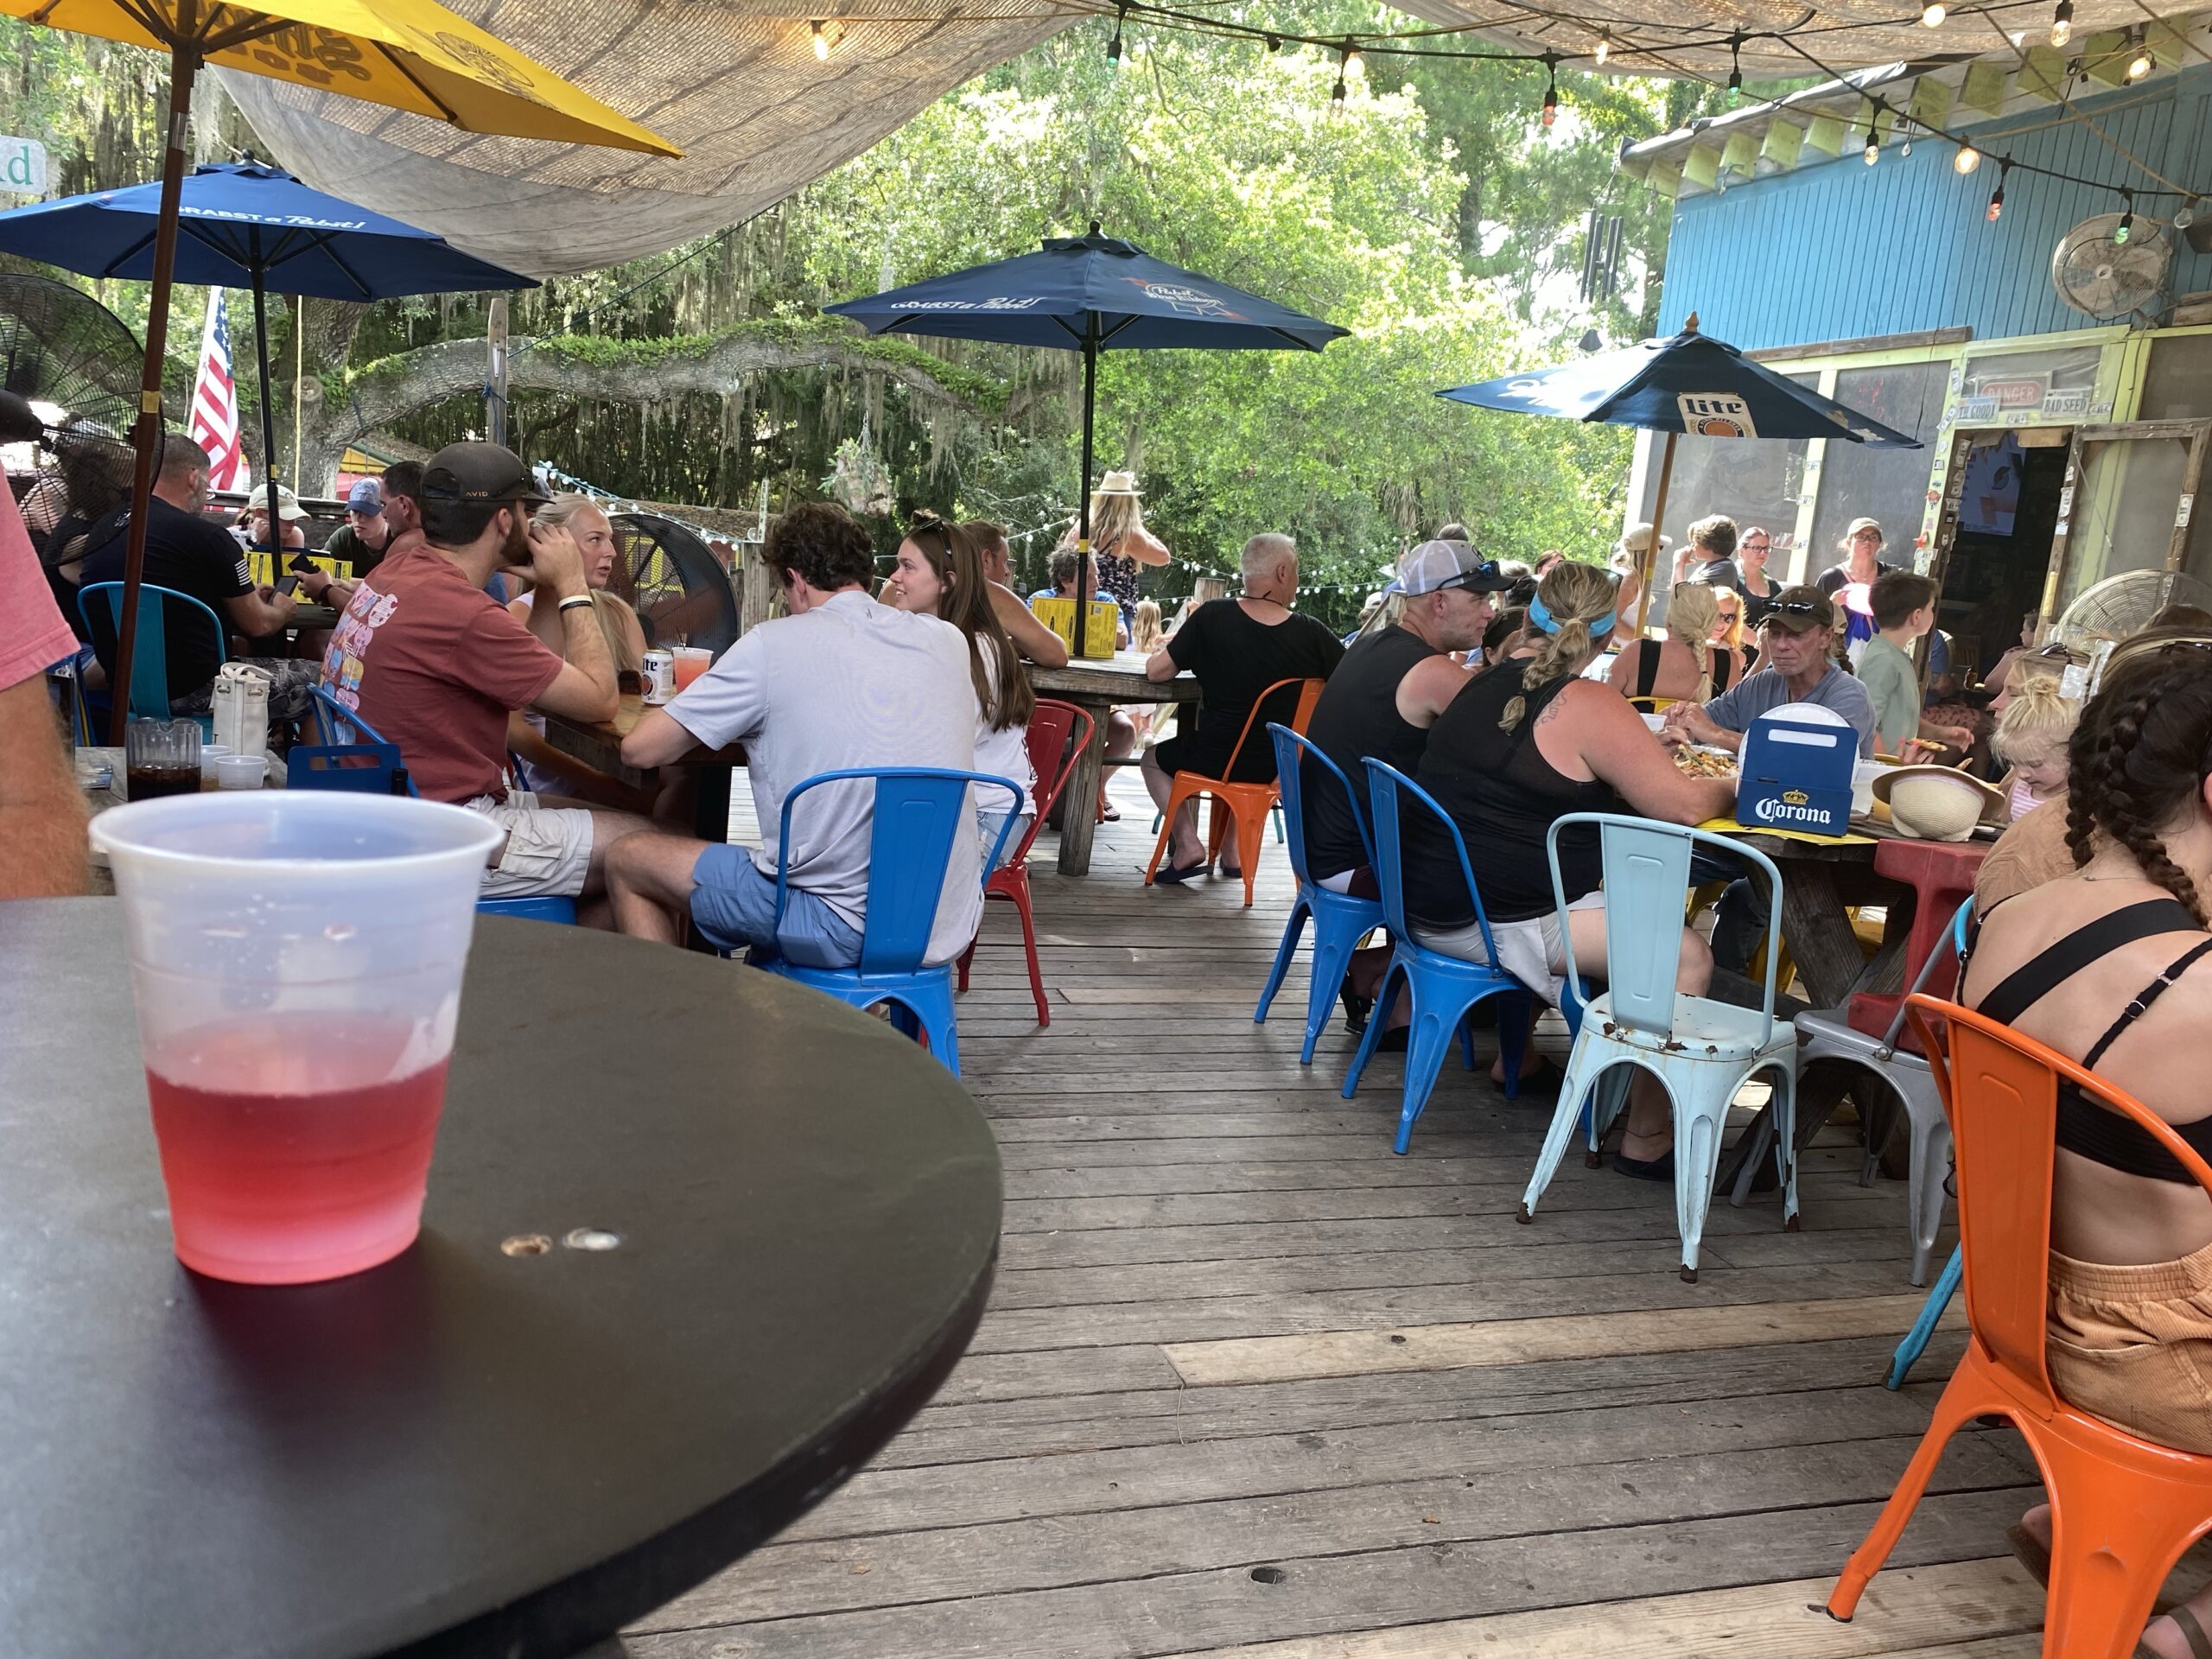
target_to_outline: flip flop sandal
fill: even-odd
[[[1162,868],[1154,874],[1152,879],[1154,885],[1179,885],[1188,881],[1202,874],[1207,866],[1201,861],[1186,866],[1179,867],[1170,866]]]
[[[1540,1056],[1537,1069],[1521,1076],[1516,1084],[1517,1097],[1525,1096],[1531,1092],[1555,1094],[1564,1081],[1565,1070],[1546,1056]],[[1502,1083],[1494,1086],[1503,1087]]]
[[[2040,1586],[2048,1589],[2050,1573],[2050,1553],[2024,1527],[2016,1523],[2006,1529],[2005,1536],[2013,1555]],[[2183,1627],[2184,1637],[2192,1640],[2192,1654],[2198,1659],[2212,1659],[2212,1640],[2200,1647],[2196,1644],[2203,1634],[2192,1615]],[[2187,1609],[2162,1599],[2154,1605],[2153,1618],[2176,1613],[2177,1624]],[[2158,1659],[2158,1656],[2138,1645],[2137,1655]],[[2191,1627],[2196,1628],[2196,1637],[2191,1637]]]
[[[2164,1615],[2173,1619],[2187,1641],[2193,1659],[2212,1659],[2212,1637],[2185,1605],[2177,1605],[2164,1611]],[[2151,1650],[2139,1643],[2138,1654],[2158,1659]]]

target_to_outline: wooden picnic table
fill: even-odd
[[[0,1345],[11,1359],[0,1439],[18,1524],[0,1557],[0,1624],[10,1656],[158,1652],[173,1659],[358,1659],[365,1655],[550,1656],[578,1653],[756,1547],[862,1466],[932,1394],[969,1342],[991,1286],[1001,1217],[1001,1166],[989,1127],[957,1077],[892,1027],[783,979],[594,930],[479,917],[419,1241],[381,1267],[321,1284],[264,1287],[200,1278],[175,1259],[117,899],[73,899],[0,905],[0,1091],[16,1135],[0,1168]],[[609,998],[650,1011],[651,1033],[607,1041]]]
[[[648,791],[658,786],[658,768],[638,768],[622,760],[620,745],[648,709],[639,693],[625,693],[613,719],[594,723],[551,714],[543,715],[546,741],[554,749],[632,787]],[[699,793],[694,828],[701,838],[714,842],[727,842],[734,766],[742,762],[741,752],[724,751],[690,758],[677,764],[696,770]]]
[[[1096,806],[1103,777],[1109,715],[1116,704],[1196,703],[1201,693],[1196,678],[1185,671],[1166,682],[1153,682],[1144,676],[1144,654],[1122,651],[1110,659],[1077,660],[1060,669],[1029,668],[1030,681],[1037,694],[1076,704],[1092,715],[1091,736],[1078,756],[1062,798],[1065,806],[1057,866],[1062,874],[1079,877],[1089,873],[1096,822]]]
[[[1853,833],[1870,840],[1811,842],[1787,836],[1729,830],[1727,836],[1771,858],[1782,873],[1782,937],[1815,1008],[1843,1007],[1857,992],[1894,990],[1901,984],[1903,955],[1911,918],[1912,890],[1874,874],[1875,839],[1891,833],[1853,825]],[[1850,912],[1862,906],[1884,906],[1887,918],[1881,946],[1871,960],[1862,951]]]

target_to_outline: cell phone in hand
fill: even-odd
[[[305,574],[318,569],[310,556],[303,551],[294,555],[287,566],[290,570]]]
[[[274,585],[274,590],[277,594],[289,596],[295,594],[300,584],[300,577],[296,575],[281,575]]]

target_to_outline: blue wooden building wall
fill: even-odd
[[[2012,172],[2000,221],[1988,224],[1985,210],[1998,173],[1993,154],[1970,176],[1956,174],[1951,144],[1922,142],[1904,158],[1891,143],[1872,168],[1849,148],[1843,157],[1687,199],[1677,206],[1667,256],[1659,332],[1671,334],[1695,310],[1702,331],[1750,350],[1965,326],[1981,340],[2100,327],[2061,302],[2048,279],[2051,256],[2063,233],[2082,219],[2120,209],[2114,194]],[[2199,67],[2075,106],[2156,171],[2180,183],[2212,191],[2212,67]],[[2057,118],[2056,105],[1963,128],[1989,150],[2083,177],[2151,184],[2080,122],[2024,131]],[[2177,255],[2169,285],[2175,294],[2212,289],[2212,255],[2193,254],[2178,234],[2168,232]],[[2167,214],[2178,205],[2169,196],[2154,204]]]

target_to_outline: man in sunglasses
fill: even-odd
[[[1694,742],[1740,753],[1745,734],[1757,717],[1789,703],[1812,703],[1834,710],[1857,729],[1860,757],[1870,758],[1873,752],[1874,709],[1861,682],[1834,664],[1828,652],[1836,616],[1831,600],[1816,587],[1798,585],[1777,594],[1761,627],[1764,666],[1709,703],[1678,702],[1666,712],[1663,738],[1671,747]],[[1741,975],[1766,929],[1770,899],[1747,879],[1732,879],[1719,906],[1712,944],[1716,966]],[[1735,875],[1734,868],[1694,868],[1693,879],[1707,880]]]

